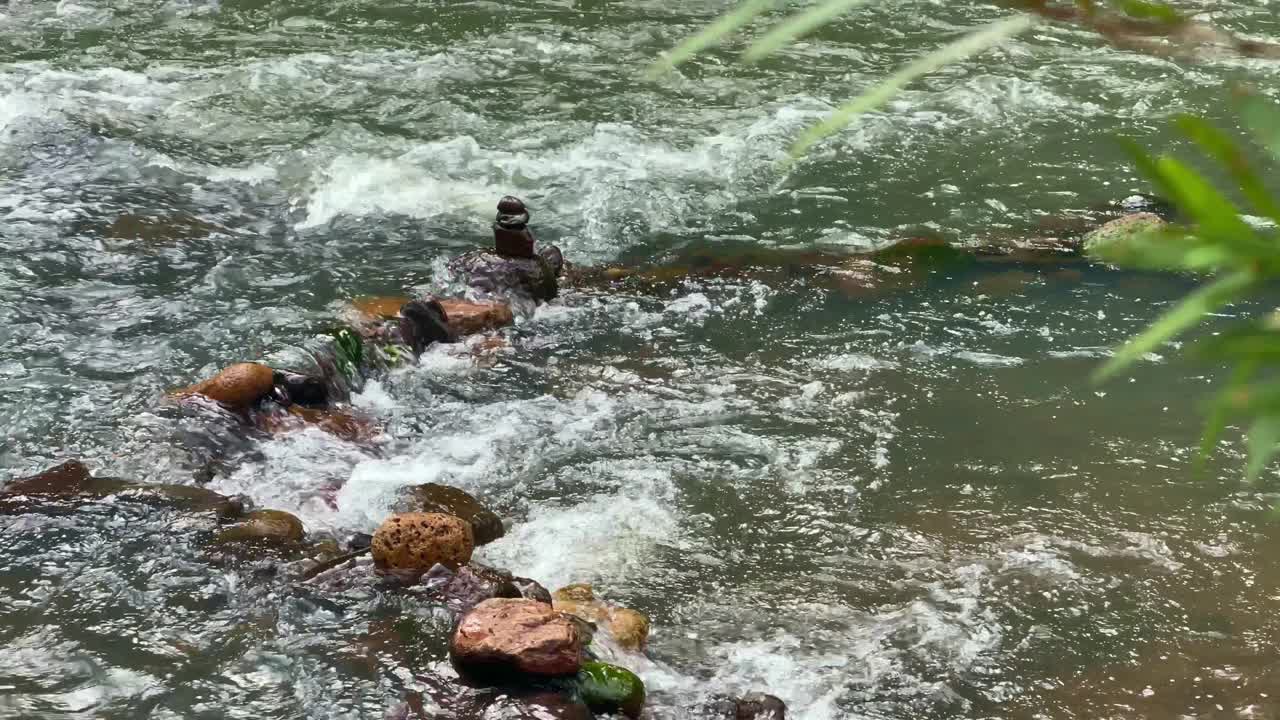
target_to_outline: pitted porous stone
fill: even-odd
[[[455,516],[438,513],[420,513],[412,512],[394,515],[384,522],[375,533],[372,542],[372,553],[376,566],[381,569],[404,573],[425,573],[437,563],[454,570],[470,560],[475,544],[471,524]]]

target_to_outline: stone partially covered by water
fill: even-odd
[[[212,377],[175,393],[179,397],[198,395],[235,410],[247,410],[271,393],[275,383],[275,375],[271,367],[258,363],[238,363],[224,369]]]
[[[1156,232],[1168,226],[1168,222],[1158,215],[1144,212],[1131,214],[1112,220],[1084,236],[1084,248],[1087,252],[1095,254],[1103,251],[1113,254],[1123,253],[1125,246],[1134,240],[1145,235]]]
[[[761,693],[753,693],[738,697],[717,697],[706,703],[702,710],[706,720],[786,720],[787,715],[785,702],[775,696]]]
[[[69,501],[87,501],[105,499],[170,507],[186,511],[212,511],[221,518],[237,518],[244,510],[243,498],[228,497],[208,489],[189,485],[132,482],[117,478],[97,476],[80,460],[70,460],[33,476],[15,479],[0,487],[0,497],[6,500],[7,513],[33,506],[28,503],[8,502],[25,498],[53,498]]]
[[[546,249],[543,253],[532,257],[515,257],[502,255],[490,250],[478,250],[463,254],[449,262],[449,269],[467,285],[488,295],[525,297],[537,301],[551,300],[558,295],[558,277],[560,273],[560,265],[555,264],[560,257],[558,249]]]
[[[98,476],[75,492],[0,497],[0,716],[126,718],[373,718],[414,692],[432,720],[487,720],[544,713],[503,688],[463,688],[445,658],[454,614],[422,586],[389,581],[363,556],[306,579],[323,538],[375,532],[403,488],[428,482],[461,488],[500,512],[506,532],[471,558],[556,587],[588,580],[610,604],[641,609],[653,620],[644,654],[618,648],[605,621],[586,650],[641,677],[652,720],[698,720],[705,698],[755,689],[781,698],[794,718],[1258,718],[1276,714],[1279,572],[1275,569],[1274,478],[1243,484],[1240,434],[1232,428],[1195,473],[1204,399],[1225,379],[1216,366],[1188,367],[1172,343],[1143,358],[1130,378],[1094,387],[1088,376],[1113,350],[1195,287],[1196,278],[1115,271],[1078,253],[1083,233],[1122,213],[1167,211],[1156,204],[1113,202],[1150,189],[1109,137],[1127,135],[1156,155],[1181,142],[1167,115],[1188,112],[1229,130],[1240,123],[1222,88],[1243,78],[1274,86],[1268,61],[1208,58],[1171,64],[1050,21],[919,80],[792,163],[781,163],[795,139],[860,89],[1002,12],[983,3],[865,3],[753,67],[737,62],[747,38],[734,38],[652,81],[636,79],[668,48],[719,17],[731,2],[301,3],[22,0],[0,8],[0,483],[79,457]],[[504,301],[513,314],[475,313],[503,345],[432,343],[419,355],[398,341],[400,306],[430,296]],[[211,504],[239,496],[298,517],[308,533],[297,552],[238,551],[207,546]],[[249,414],[206,401],[157,402],[166,392],[247,360],[323,383],[325,404],[287,375]],[[449,272],[449,261],[474,248],[523,257],[554,244],[572,264],[552,301],[535,303],[518,283],[546,273],[489,274],[493,298]],[[1224,1],[1182,4],[1252,43],[1280,36],[1275,3]],[[376,432],[355,442],[285,410],[283,433],[252,425],[285,401],[296,408],[349,412]],[[368,335],[341,311],[350,297],[390,296]],[[1270,297],[1221,309],[1204,329],[1276,306]],[[790,12],[776,3],[747,34],[761,35]],[[208,495],[179,500],[196,473]]]
[[[435,565],[421,580],[421,584],[426,587],[456,613],[466,613],[480,603],[495,598],[520,598],[524,596],[509,574],[475,564],[468,564],[452,571],[442,565]]]
[[[484,545],[502,537],[505,531],[501,518],[472,495],[458,488],[434,483],[426,483],[404,488],[396,505],[397,512],[441,513],[455,516],[469,523],[472,527],[476,546]]]
[[[527,599],[494,599],[482,602],[463,617],[452,636],[449,652],[453,665],[466,677],[486,683],[518,683],[529,679],[574,675],[582,667],[582,640],[576,623],[556,612],[547,604]]]
[[[561,588],[552,593],[553,606],[557,611],[573,615],[605,629],[621,648],[640,652],[646,647],[650,628],[649,620],[644,614],[634,610],[598,600],[590,584],[576,584]]]
[[[462,336],[496,330],[512,324],[515,320],[509,303],[497,301],[473,302],[460,300],[442,299],[440,302],[446,313],[449,326],[455,335]]]
[[[277,510],[257,510],[247,514],[234,524],[219,531],[214,541],[220,544],[243,543],[251,543],[282,547],[295,546],[302,542],[305,536],[305,529],[302,521],[291,513]]]

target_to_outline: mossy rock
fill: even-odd
[[[245,515],[242,521],[221,530],[216,537],[216,543],[259,543],[283,546],[295,545],[301,542],[305,535],[305,529],[301,521],[295,516],[286,512],[274,510],[258,510]]]
[[[403,489],[397,509],[404,512],[437,513],[455,516],[471,524],[475,545],[480,546],[504,536],[505,529],[499,516],[470,494],[458,488],[434,483],[427,483]]]
[[[593,712],[602,713],[621,712],[632,718],[638,718],[645,702],[645,687],[639,677],[625,668],[596,661],[584,662],[577,676],[580,696]]]

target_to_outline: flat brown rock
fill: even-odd
[[[512,324],[515,319],[509,305],[502,302],[472,302],[460,300],[448,300],[442,299],[438,301],[444,309],[450,329],[458,336],[473,334],[492,330]]]
[[[499,599],[485,600],[463,617],[450,641],[450,657],[458,671],[475,680],[491,682],[504,682],[523,676],[558,676],[576,674],[582,665],[582,639],[576,622],[538,601],[522,599]]]
[[[352,306],[361,313],[376,319],[388,319],[395,318],[399,313],[401,307],[409,302],[411,298],[400,296],[364,296],[352,300]]]
[[[3,488],[7,494],[22,495],[73,494],[83,491],[91,484],[93,477],[88,467],[80,460],[70,460],[33,476],[14,479]]]

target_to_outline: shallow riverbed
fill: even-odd
[[[783,257],[760,269],[676,278],[655,289],[580,287],[519,320],[500,349],[450,345],[366,388],[357,401],[386,428],[376,448],[357,446],[316,430],[236,446],[209,487],[299,515],[314,535],[373,531],[401,485],[446,482],[484,497],[511,525],[479,558],[555,587],[581,580],[654,620],[649,661],[628,660],[649,686],[654,716],[669,717],[714,692],[770,691],[787,701],[793,718],[1266,718],[1280,716],[1274,483],[1246,488],[1230,442],[1200,478],[1191,468],[1212,369],[1183,365],[1172,346],[1126,379],[1098,388],[1087,377],[1112,347],[1193,286],[1188,280],[1123,272],[1081,262],[941,264],[873,290],[789,267],[785,258],[846,255],[926,232],[960,244],[1041,233],[1041,222],[1144,191],[1110,136],[1120,132],[1155,147],[1171,140],[1168,118],[1185,110],[1225,119],[1224,82],[1244,76],[1274,84],[1280,64],[1222,59],[1191,67],[1105,48],[1070,31],[1048,27],[926,79],[783,175],[777,163],[796,134],[842,100],[951,34],[1002,15],[996,6],[903,2],[865,9],[755,68],[734,66],[736,44],[654,84],[637,77],[653,57],[719,13],[721,2],[112,2],[9,2],[0,21],[0,482],[79,457],[99,472],[149,482],[192,483],[186,443],[214,442],[196,420],[157,410],[162,393],[284,346],[335,320],[345,299],[439,287],[445,258],[487,242],[495,199],[510,192],[530,203],[535,231],[578,263],[672,264]],[[400,596],[370,593],[314,598],[206,556],[187,514],[102,502],[69,514],[0,516],[0,715],[25,718],[376,718],[417,685],[445,673],[442,622]],[[1280,20],[1267,2],[1204,2],[1213,21],[1252,37],[1280,39]]]

